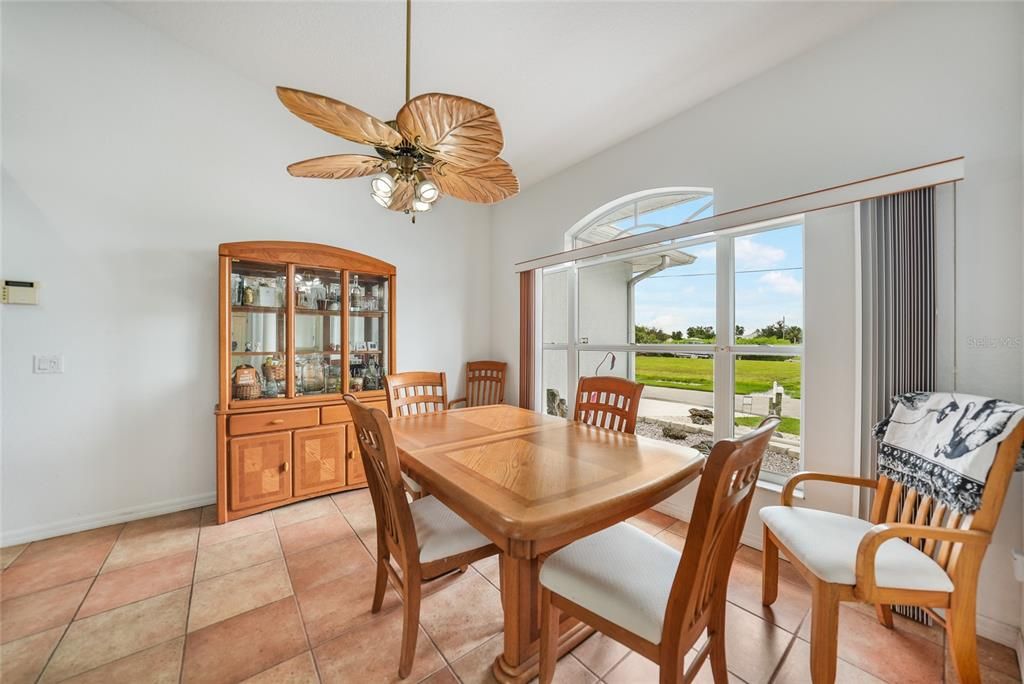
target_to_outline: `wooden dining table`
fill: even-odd
[[[500,683],[525,682],[537,675],[539,643],[539,572],[542,559],[554,550],[639,513],[683,488],[700,475],[705,459],[694,449],[574,422],[507,405],[495,405],[392,418],[391,422],[403,470],[495,543],[500,548],[500,581],[504,620],[504,649],[493,665],[493,674]],[[566,653],[594,631],[573,619],[564,619],[560,627],[559,654]]]

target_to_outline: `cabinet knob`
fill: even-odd
[[[282,424],[285,422],[284,419],[277,418],[279,419],[274,419],[269,422],[273,425],[278,424]]]
[[[289,470],[289,464],[286,460],[285,462],[283,462],[281,467],[283,472],[288,472]]]

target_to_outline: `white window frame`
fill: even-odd
[[[626,258],[622,253],[612,253],[542,268],[537,279],[537,318],[543,320],[543,290],[544,274],[567,271],[567,327],[565,343],[547,343],[541,338],[543,325],[536,325],[540,353],[536,371],[534,406],[543,412],[545,405],[543,374],[543,351],[566,351],[566,384],[569,415],[574,413],[575,390],[579,377],[578,360],[580,351],[628,353],[663,352],[680,354],[697,353],[711,355],[714,363],[713,423],[714,441],[734,437],[735,401],[735,362],[738,356],[790,356],[801,358],[801,387],[804,387],[804,345],[737,345],[735,333],[735,239],[804,224],[804,215],[800,214],[721,231],[714,235],[704,234],[673,242],[672,249],[684,249],[692,245],[716,243],[716,340],[714,344],[610,344],[583,342],[578,334],[578,307],[579,269]],[[585,229],[597,218],[621,205],[649,196],[638,193],[626,200],[607,204],[570,229],[566,235],[567,246],[571,247],[576,234]],[[789,477],[761,470],[760,479],[762,483],[781,485]],[[803,398],[801,392],[801,454],[803,445]],[[629,363],[630,380],[635,378],[635,367]],[[643,251],[661,251],[665,249],[663,244]],[[802,327],[806,330],[806,321],[801,310]],[[801,308],[805,298],[801,292]]]

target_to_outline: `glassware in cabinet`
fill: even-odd
[[[229,299],[231,304],[230,345],[231,398],[237,400],[284,397],[286,392],[284,365],[287,351],[286,265],[233,259],[231,266]]]
[[[389,353],[388,345],[389,335],[389,280],[387,276],[361,273],[354,273],[349,275],[348,292],[349,303],[348,336],[349,367],[348,372],[348,391],[370,391],[383,389],[383,378],[389,371],[388,365]]]

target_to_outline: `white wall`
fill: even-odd
[[[1024,401],[1024,360],[1017,346],[971,347],[967,337],[1018,338],[1022,335],[1021,280],[1022,228],[1022,4],[908,4],[895,7],[860,27],[532,187],[494,209],[492,251],[492,336],[496,358],[517,358],[517,290],[513,263],[562,249],[564,231],[595,208],[615,198],[647,188],[689,184],[714,187],[718,212],[962,154],[967,156],[967,180],[959,185],[957,200],[959,229],[957,315],[958,389]],[[984,566],[979,607],[989,634],[1020,622],[1020,593],[1013,582],[1008,561],[1009,549],[1021,541],[1021,484],[1016,481]],[[831,446],[852,464],[851,445],[836,439]]]
[[[398,266],[398,369],[442,368],[448,372],[454,397],[463,380],[465,360],[490,357],[488,269],[482,257],[489,253],[488,209],[446,200],[412,226],[407,217],[381,210],[368,196],[368,181],[293,180],[284,170],[289,162],[356,147],[302,123],[279,105],[271,83],[254,83],[165,38],[103,3],[5,4],[3,11],[3,276],[41,282],[39,307],[3,307],[2,544],[42,537],[111,520],[212,501],[214,489],[214,408],[217,392],[216,245],[232,240],[275,239],[321,242],[371,254]],[[32,375],[33,353],[60,353],[66,358],[64,375]]]

